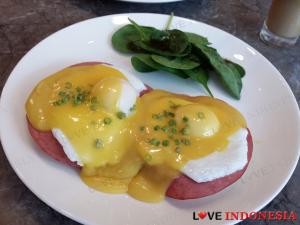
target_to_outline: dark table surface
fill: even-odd
[[[178,16],[186,17],[204,22],[220,28],[238,37],[251,45],[259,51],[275,65],[286,79],[297,99],[298,105],[300,100],[300,42],[293,48],[280,49],[268,46],[261,42],[258,37],[258,33],[266,16],[270,0],[187,0],[183,2],[163,4],[139,4],[120,2],[112,0],[7,0],[0,0],[0,89],[1,91],[12,69],[25,53],[40,41],[52,33],[73,23],[94,17],[112,14],[130,12],[148,12],[169,14],[173,12]],[[53,210],[37,198],[18,178],[8,163],[1,146],[0,155],[0,225],[41,225],[45,224],[58,225],[65,225],[78,224]],[[262,210],[267,211],[295,211],[300,217],[300,196],[299,192],[300,180],[300,166],[298,165],[291,179],[278,196]],[[300,219],[295,222],[285,222],[243,221],[242,225],[255,224],[300,224]]]

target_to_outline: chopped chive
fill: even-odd
[[[116,115],[119,120],[120,118],[120,120],[125,118],[126,116],[126,114],[125,113],[120,111],[120,113],[119,111]]]
[[[158,139],[154,138],[153,138],[148,142],[153,145],[158,146],[160,145],[160,141]]]
[[[81,92],[81,88],[80,87],[76,87],[76,91],[79,92]]]
[[[67,89],[71,89],[72,87],[72,83],[70,82],[66,82],[65,85],[66,90]]]
[[[131,112],[135,111],[136,107],[135,103],[130,109],[130,113]]]
[[[186,135],[190,134],[189,133],[189,132],[188,128],[184,128],[181,130],[181,134]]]
[[[66,104],[68,102],[68,98],[69,97],[65,96],[61,99],[61,103],[64,104]]]
[[[165,117],[175,117],[175,114],[172,112],[166,110],[165,109],[163,113]]]
[[[175,117],[175,114],[172,112],[168,112],[168,116],[173,117]]]
[[[185,116],[184,115],[183,119],[182,119],[184,123],[187,123],[189,120],[189,118]]]
[[[175,139],[174,141],[175,145],[180,145],[180,140],[179,139]]]
[[[169,101],[170,107],[172,109],[177,109],[180,105],[173,103],[175,102]]]
[[[186,139],[181,139],[181,143],[183,143],[185,145],[190,145],[190,143],[191,145],[190,140]]]
[[[54,102],[53,103],[54,106],[59,106],[60,105],[58,100]]]
[[[100,148],[103,147],[103,143],[101,139],[97,138],[95,141],[95,146],[96,148]]]
[[[176,125],[176,121],[174,119],[170,119],[172,120],[169,120],[168,125],[171,126],[175,126]]]
[[[161,120],[164,116],[161,114],[153,114],[152,117],[154,119]]]
[[[169,144],[169,140],[163,140],[162,143],[163,146],[167,147]]]
[[[164,132],[168,132],[169,128],[165,126],[160,129]]]
[[[198,118],[203,119],[205,118],[205,114],[202,112],[198,112],[197,115]]]
[[[170,130],[172,134],[176,134],[177,133],[177,129],[173,127],[170,129]]]
[[[111,118],[107,117],[106,118],[105,117],[103,121],[105,125],[107,125],[111,124],[112,120]]]
[[[60,91],[58,94],[59,96],[64,97],[66,94],[66,92],[64,91]]]
[[[140,129],[140,131],[143,131],[141,132],[145,131],[145,127],[143,126],[141,126]]]
[[[154,126],[153,130],[154,129],[156,131],[157,131],[161,128],[159,127],[161,126],[158,125]]]

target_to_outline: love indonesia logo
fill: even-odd
[[[287,221],[295,221],[297,220],[297,216],[295,212],[293,211],[290,212],[286,211],[273,211],[251,212],[236,212],[230,211],[226,212],[216,211],[197,211],[199,212],[194,211],[193,214],[193,220],[205,221],[206,220],[243,220],[247,219],[252,220],[266,220]]]

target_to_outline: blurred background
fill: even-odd
[[[176,16],[184,17],[197,20],[220,28],[238,37],[254,47],[273,63],[286,79],[300,104],[300,45],[299,41],[295,46],[287,48],[280,48],[267,45],[259,40],[259,33],[266,17],[271,4],[271,0],[186,0],[181,2],[153,4],[144,4],[132,3],[110,0],[0,0],[0,87],[1,91],[10,72],[23,55],[44,38],[58,30],[74,23],[87,19],[105,15],[132,12],[147,12],[167,14],[174,12]],[[46,224],[57,225],[72,225],[79,224],[56,212],[42,202],[25,187],[15,174],[8,162],[0,146],[0,225],[42,225]],[[279,195],[262,210],[267,211],[277,210],[286,211],[294,211],[300,216],[300,198],[299,194],[300,176],[300,169],[299,164],[290,181]],[[241,225],[264,224],[283,224],[281,222],[245,221]],[[286,222],[284,224],[300,224],[298,223]]]

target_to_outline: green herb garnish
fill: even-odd
[[[130,108],[130,112],[132,112],[136,110],[136,105],[135,104]]]
[[[164,132],[168,132],[169,128],[170,127],[165,126],[160,129]]]
[[[164,115],[162,114],[153,114],[152,117],[154,119],[160,120],[163,119]]]
[[[163,146],[166,147],[169,145],[169,140],[163,140],[162,143]]]
[[[188,117],[184,116],[182,119],[183,122],[186,123],[189,121]]]
[[[165,30],[159,30],[153,27],[139,25],[138,23],[129,18],[130,24],[124,26],[115,32],[112,37],[112,43],[114,48],[119,51],[125,53],[136,53],[131,59],[133,67],[140,72],[165,71],[185,79],[190,78],[202,85],[209,95],[213,96],[208,86],[208,82],[211,70],[216,73],[223,86],[234,98],[239,99],[242,87],[242,78],[245,74],[244,68],[238,64],[221,57],[215,48],[211,47],[207,38],[197,34],[183,31],[176,29],[170,29],[174,15],[172,13],[167,22]]]
[[[106,126],[107,125],[111,124],[112,120],[111,118],[107,117],[105,118],[104,118],[103,122]]]
[[[125,113],[120,111],[119,113],[118,111],[116,115],[119,120],[120,118],[120,120],[125,118],[126,116],[126,114]]]
[[[189,133],[189,132],[188,128],[183,128],[181,131],[182,134],[184,135],[188,135]]]
[[[186,139],[181,139],[181,143],[183,143],[185,145],[190,145],[191,144],[190,140]]]
[[[154,138],[152,138],[149,142],[151,145],[158,146],[160,145],[160,141],[158,139]]]
[[[156,125],[156,127],[155,125],[153,129],[156,131],[160,130],[160,126],[158,125]]]
[[[170,132],[173,134],[176,134],[177,133],[177,129],[175,127],[171,127],[173,128],[170,128]]]
[[[176,120],[172,119],[168,121],[168,125],[171,126],[176,126]]]

